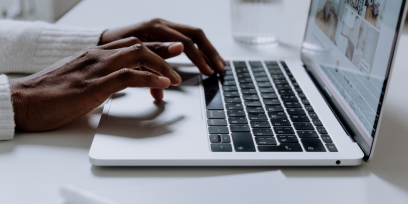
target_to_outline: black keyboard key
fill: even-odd
[[[224,126],[211,126],[209,127],[208,127],[210,135],[211,134],[228,134],[229,132],[228,128]]]
[[[266,128],[270,127],[270,125],[268,121],[250,121],[251,127],[254,128]]]
[[[278,66],[278,65],[277,61],[265,61],[264,63],[268,66]]]
[[[269,82],[270,81],[268,77],[255,77],[255,81],[260,82]]]
[[[261,93],[261,97],[264,99],[276,99],[279,97],[275,94],[277,93]]]
[[[314,128],[312,124],[308,122],[294,122],[293,125],[296,130],[314,130]]]
[[[251,133],[245,133],[235,132],[233,133],[232,134],[232,138],[234,145],[235,151],[240,152],[254,152],[256,151],[255,147]]]
[[[269,73],[272,74],[282,74],[283,73],[279,68],[277,69],[269,69]]]
[[[326,129],[322,126],[317,126],[316,129],[320,134],[328,134]]]
[[[331,152],[338,152],[338,151],[335,145],[333,144],[326,144],[326,146],[330,153]]]
[[[300,145],[301,144],[295,143],[283,143],[278,146],[274,146],[264,145],[258,146],[258,150],[261,152],[301,152],[303,151]]]
[[[249,125],[245,124],[234,124],[230,125],[231,132],[249,132],[250,130],[250,129]]]
[[[310,112],[314,112],[314,108],[313,110],[312,106],[308,105],[305,105],[305,107],[306,111]]]
[[[306,99],[306,96],[302,93],[298,93],[299,98],[304,99]]]
[[[246,107],[247,112],[250,113],[265,113],[264,109],[262,108],[264,107]]]
[[[295,133],[292,127],[274,127],[274,130],[276,134],[293,134]]]
[[[268,112],[269,117],[272,119],[283,119],[287,118],[287,116],[285,112]]]
[[[221,142],[220,135],[216,134],[211,134],[209,135],[210,139],[210,142],[213,143],[220,143]]]
[[[259,100],[259,96],[257,95],[248,95],[244,94],[243,97],[244,100]]]
[[[279,99],[263,99],[264,104],[267,105],[281,105],[281,101],[280,103]]]
[[[291,115],[305,115],[306,113],[303,109],[297,108],[291,108],[287,109],[288,114]]]
[[[267,120],[267,115],[264,113],[249,113],[248,116],[249,120]]]
[[[250,78],[251,77],[250,73],[237,73],[237,77],[240,78]]]
[[[207,118],[210,119],[224,119],[225,117],[225,112],[221,110],[208,110],[207,113]]]
[[[235,86],[224,86],[222,87],[224,92],[232,91],[236,91],[239,89]]]
[[[298,102],[284,102],[285,107],[288,108],[300,108],[303,106]]]
[[[224,86],[235,86],[236,84],[236,82],[234,81],[223,81],[222,84]]]
[[[323,125],[319,119],[312,119],[313,124],[316,126],[323,126]]]
[[[296,87],[295,90],[297,93],[303,93],[302,89],[298,87]]]
[[[289,77],[289,80],[293,83],[297,82],[295,78],[293,77]]]
[[[230,136],[227,134],[222,134],[220,135],[221,141],[221,143],[230,143],[231,141]]]
[[[272,88],[259,88],[259,91],[262,93],[273,93],[276,91]]]
[[[262,105],[263,104],[259,101],[245,101],[244,104],[245,102],[245,106],[257,107],[261,107]]]
[[[235,66],[236,68],[239,67],[247,67],[246,63],[244,62],[246,61],[233,61],[234,68]]]
[[[224,119],[208,119],[208,126],[227,126],[227,121]]]
[[[276,85],[280,85],[289,84],[289,83],[286,79],[284,80],[280,80],[276,79],[278,80],[274,80],[274,82]]]
[[[291,126],[291,125],[290,121],[286,118],[282,119],[272,119],[270,120],[272,125],[275,126]]]
[[[287,102],[297,102],[298,100],[296,96],[281,96],[282,101]]]
[[[310,105],[309,101],[306,99],[301,99],[302,103],[305,105]]]
[[[318,119],[318,117],[316,113],[314,112],[309,112],[309,116],[313,119]]]
[[[280,112],[284,111],[283,107],[280,105],[267,105],[265,106],[266,110],[266,111],[271,112]]]
[[[280,143],[298,143],[298,138],[294,135],[277,135],[277,138]]]
[[[293,83],[291,84],[295,87],[299,87],[299,84],[295,82],[296,83]]]
[[[239,83],[253,83],[253,82],[252,78],[247,77],[245,78],[240,78],[238,79]]]
[[[316,131],[297,131],[298,136],[301,138],[318,138],[318,133],[317,135]]]
[[[237,68],[234,70],[238,73],[249,73],[249,70],[246,68]]]
[[[277,145],[277,143],[274,137],[270,137],[258,136],[260,137],[256,137],[255,140],[257,145]]]
[[[232,124],[248,124],[248,121],[246,117],[229,117],[228,120],[229,123]]]
[[[231,104],[226,104],[226,109],[229,110],[243,110],[243,105],[240,103],[233,103]]]
[[[272,136],[273,134],[272,130],[269,128],[254,128],[256,129],[252,129],[254,135],[257,136]]]
[[[283,85],[276,85],[276,88],[280,90],[281,89],[287,89],[292,90],[291,86],[287,84]]]
[[[206,105],[207,110],[223,110],[223,104],[218,82],[218,77],[215,73],[209,77],[202,75],[203,81],[203,85],[205,97]]]
[[[262,71],[258,72],[253,72],[253,74],[256,78],[257,77],[267,76],[266,72]]]
[[[235,91],[231,92],[223,92],[225,98],[226,97],[240,97],[240,96],[239,92]]]
[[[211,151],[214,152],[232,152],[232,145],[230,144],[224,144],[220,143],[222,144],[211,144]]]
[[[282,89],[283,90],[279,90],[278,93],[281,95],[295,95],[293,91],[292,90],[288,90]]]
[[[249,61],[250,66],[253,67],[262,67],[263,66],[261,61]]]
[[[257,83],[257,86],[263,88],[271,88],[272,86],[273,85],[269,82],[261,82]]]
[[[323,143],[319,140],[321,139],[309,139],[302,138],[301,141],[305,150],[305,151],[310,152],[326,152],[326,148],[325,150]]]
[[[232,111],[227,111],[228,118],[229,117],[242,117],[246,116],[244,111],[242,110],[230,110]]]
[[[225,103],[241,103],[242,102],[240,98],[238,97],[232,97],[230,98],[224,98]]]
[[[323,142],[328,143],[333,143],[333,142],[329,135],[321,135],[321,140],[322,138]]]
[[[262,67],[253,67],[252,70],[254,72],[263,72],[266,70]]]
[[[271,78],[275,80],[275,79],[279,80],[280,79],[286,79],[284,75],[282,74],[273,74],[272,73]]]
[[[231,75],[227,76],[222,76],[222,79],[225,80],[235,80],[235,77]]]
[[[250,89],[255,88],[255,85],[252,83],[241,83],[240,86],[242,89]]]
[[[305,115],[290,115],[290,118],[292,122],[308,122],[310,121],[308,117]]]
[[[252,94],[257,94],[257,93],[256,89],[241,89],[242,94],[244,94],[248,95],[249,93],[249,95]]]

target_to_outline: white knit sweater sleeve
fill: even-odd
[[[65,26],[54,25],[43,22],[29,22],[5,20],[0,20],[0,74],[5,73],[34,73],[42,70],[62,59],[91,46],[96,46],[104,29],[98,29],[80,28]],[[8,79],[5,75],[0,75],[0,140],[12,139],[14,135],[14,117]]]

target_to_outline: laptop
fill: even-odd
[[[228,60],[225,74],[215,74],[209,77],[180,68],[178,71],[184,80],[180,86],[172,86],[164,91],[164,101],[158,102],[153,100],[148,88],[128,88],[112,95],[106,103],[89,153],[90,161],[93,165],[104,166],[350,166],[359,165],[372,158],[384,113],[383,108],[391,78],[394,57],[405,17],[406,7],[406,0],[312,0],[303,44],[299,59],[278,59],[248,60],[241,58]]]

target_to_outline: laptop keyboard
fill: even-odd
[[[338,150],[312,107],[285,63],[274,61],[232,61],[232,67],[229,61],[225,67],[226,73],[222,75],[213,74],[209,77],[203,75],[203,83],[205,94],[207,113],[207,120],[211,152],[304,152],[337,152]]]

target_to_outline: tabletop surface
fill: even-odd
[[[407,95],[404,89],[408,84],[406,78],[408,70],[404,67],[408,62],[408,29],[404,29],[397,55],[384,114],[384,119],[380,129],[380,135],[373,160],[358,167],[167,167],[95,167],[89,163],[88,154],[103,107],[97,108],[88,114],[65,126],[54,131],[38,133],[28,133],[18,132],[12,141],[0,142],[0,203],[65,203],[58,191],[61,184],[70,183],[126,203],[271,203],[276,200],[280,203],[408,203],[408,120]],[[277,46],[247,46],[235,42],[231,39],[229,0],[208,0],[204,1],[176,0],[169,1],[163,0],[136,1],[132,0],[87,0],[81,2],[57,22],[58,24],[91,27],[114,27],[131,24],[157,17],[202,28],[210,40],[224,58],[240,57],[285,59],[298,57],[303,36],[310,1],[286,0],[282,20],[285,27],[281,28],[281,43]]]

